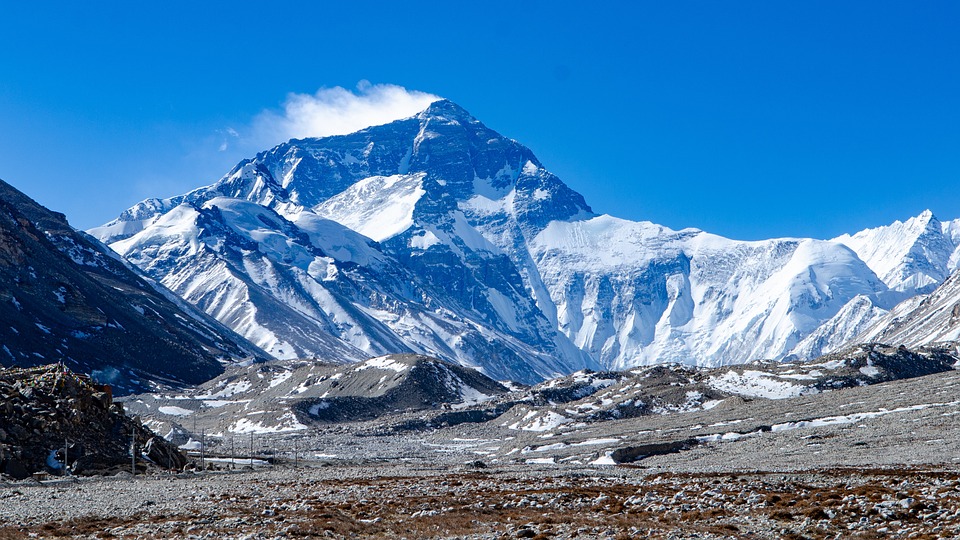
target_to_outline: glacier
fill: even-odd
[[[741,242],[694,229],[673,230],[648,222],[634,222],[595,213],[584,199],[548,170],[526,146],[493,131],[456,104],[442,99],[413,117],[339,136],[292,140],[243,161],[215,183],[176,197],[143,201],[107,224],[87,231],[174,292],[278,358],[314,357],[343,362],[394,353],[427,354],[477,368],[493,378],[533,382],[582,369],[623,368],[669,362],[703,366],[735,364],[757,359],[808,358],[835,349],[886,315],[900,302],[929,291],[957,268],[960,222],[939,222],[929,211],[909,221],[828,240],[789,238]]]

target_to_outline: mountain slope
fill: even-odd
[[[212,199],[199,208],[183,203],[134,236],[112,244],[115,249],[178,294],[280,358],[315,357],[336,363],[395,352],[439,353],[468,365],[479,365],[494,377],[533,380],[566,370],[556,360],[486,326],[481,314],[461,310],[462,316],[432,297],[439,293],[421,284],[423,280],[381,250],[379,245],[338,224],[304,210],[294,216],[295,223],[265,207],[246,201],[221,197]]]
[[[859,342],[876,341],[910,347],[915,347],[940,342],[960,341],[960,271],[956,271],[930,294],[915,297],[901,303],[877,320],[854,339]]]
[[[0,318],[5,322],[0,328],[0,365],[22,367],[61,362],[80,372],[93,373],[117,386],[120,391],[147,388],[151,380],[198,384],[222,372],[221,360],[263,355],[258,349],[203,315],[186,312],[157,289],[133,272],[111,251],[94,240],[73,230],[62,215],[47,210],[8,184],[0,181]]]
[[[865,296],[854,298],[834,316],[805,338],[791,352],[791,357],[812,358],[836,350],[849,343],[862,343],[876,340],[901,339],[882,329],[903,316],[904,311],[916,308],[916,296],[928,293],[940,285],[957,268],[960,257],[960,220],[941,222],[928,210],[903,222],[897,221],[889,225],[861,231],[853,235],[844,235],[832,240],[850,247],[891,288],[889,293],[877,298]],[[928,343],[932,340],[907,340],[912,346]],[[921,332],[928,334],[933,330],[929,327]]]
[[[581,197],[543,166],[528,148],[493,131],[452,102],[439,100],[417,116],[342,136],[290,141],[242,162],[214,184],[177,197],[144,201],[92,233],[189,301],[281,358],[313,354],[350,360],[390,352],[418,352],[477,367],[490,376],[531,382],[584,368],[619,368],[664,362],[719,365],[804,354],[814,356],[842,342],[878,314],[944,275],[953,228],[942,225],[940,236],[921,232],[939,226],[930,219],[896,238],[908,245],[886,253],[873,245],[889,237],[859,235],[844,242],[797,239],[740,242],[693,230],[673,231],[657,225],[596,215]],[[863,319],[842,324],[832,319],[846,312]],[[865,299],[874,309],[853,309]],[[879,270],[891,275],[886,283],[876,276]],[[816,331],[815,345],[802,341]]]

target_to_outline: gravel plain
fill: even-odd
[[[783,473],[741,472],[707,474],[657,473],[634,467],[601,468],[513,467],[478,469],[389,464],[377,466],[275,467],[268,470],[164,476],[85,479],[76,482],[22,483],[0,488],[0,538],[461,538],[480,539],[527,538],[955,538],[960,536],[960,478],[956,472],[933,468],[891,469],[829,469]]]

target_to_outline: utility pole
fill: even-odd
[[[69,440],[65,438],[64,455],[64,476],[69,476],[69,465],[68,454]]]
[[[298,440],[294,439],[294,452],[295,468],[299,468],[299,464],[298,457],[299,459],[298,450],[298,446],[297,441]]]
[[[250,463],[251,467],[253,466],[254,446],[254,435],[252,431],[250,434],[250,452],[249,450]]]
[[[134,432],[132,436],[131,443],[131,473],[134,478],[136,474],[136,433]]]
[[[235,469],[235,436],[231,436],[231,469]]]
[[[205,470],[205,466],[204,441],[205,443],[204,437],[205,433],[204,430],[201,430],[200,449],[200,467],[201,471]]]

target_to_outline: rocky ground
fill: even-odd
[[[255,471],[133,478],[105,478],[45,484],[19,483],[0,488],[3,512],[0,522],[0,538],[65,537],[116,538],[448,538],[492,539],[509,538],[826,538],[954,538],[960,535],[960,474],[942,467],[829,469],[775,473],[736,471],[721,473],[652,472],[642,468],[496,467],[487,468],[427,466],[423,464],[393,463],[376,466],[284,467]]]

